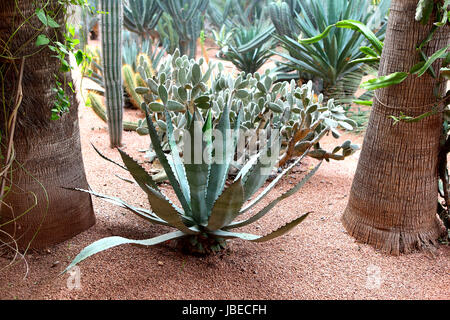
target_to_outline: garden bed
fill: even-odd
[[[138,239],[149,238],[170,230],[166,227],[149,225],[125,210],[99,199],[93,198],[97,222],[94,227],[70,240],[42,252],[29,252],[26,257],[28,273],[24,262],[19,260],[15,265],[3,269],[0,273],[0,299],[7,299],[390,299],[448,299],[450,283],[450,247],[444,245],[426,252],[396,257],[380,254],[370,246],[358,244],[344,230],[340,218],[345,207],[357,161],[358,153],[345,161],[324,163],[314,177],[293,197],[283,202],[259,222],[243,230],[262,234],[279,226],[304,212],[314,211],[307,219],[289,234],[267,243],[259,244],[233,240],[227,250],[219,254],[206,257],[187,256],[179,252],[173,243],[147,248],[129,245],[114,248],[91,257],[79,265],[81,272],[81,289],[70,290],[67,285],[70,274],[58,275],[86,245],[107,236],[115,235]],[[119,197],[132,204],[147,206],[147,201],[141,189],[117,178],[115,174],[127,178],[127,173],[100,158],[90,146],[90,141],[112,159],[120,160],[117,151],[109,149],[106,125],[90,109],[80,106],[80,120],[83,155],[90,187],[95,191]],[[136,150],[148,148],[149,138],[126,132],[124,136],[124,149],[143,162],[143,154]],[[303,176],[306,169],[314,163],[309,160],[289,174],[264,202],[269,201]],[[363,137],[345,134],[341,142],[349,138],[360,144]],[[0,259],[2,268],[12,259],[4,254]],[[330,137],[321,144],[333,146],[336,141]],[[170,187],[166,185],[162,188],[171,196]],[[135,111],[126,111],[131,118]]]

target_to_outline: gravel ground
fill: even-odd
[[[339,220],[345,208],[358,158],[357,154],[342,162],[324,163],[317,173],[296,195],[281,203],[261,220],[242,230],[263,234],[308,211],[314,211],[304,222],[287,235],[266,243],[258,244],[236,240],[221,254],[201,258],[180,254],[172,243],[148,248],[129,245],[114,248],[91,257],[80,264],[80,287],[70,290],[70,275],[58,275],[84,247],[103,237],[116,235],[137,239],[149,238],[170,231],[167,227],[150,225],[124,210],[100,199],[93,199],[97,222],[94,227],[70,240],[41,252],[31,252],[26,257],[26,263],[22,260],[8,267],[11,257],[7,255],[0,257],[0,299],[258,299],[448,299],[450,292],[450,247],[442,245],[435,250],[396,257],[382,254],[367,245],[360,244],[347,234]],[[147,206],[147,200],[139,188],[117,178],[115,174],[126,177],[128,173],[98,157],[89,143],[93,143],[109,157],[119,160],[118,152],[109,148],[106,125],[89,109],[81,105],[79,113],[84,162],[89,183],[93,190],[118,197],[134,205]],[[259,208],[299,180],[314,162],[309,160],[283,179],[279,186],[259,206]],[[149,137],[138,137],[135,133],[124,133],[124,150],[142,161],[144,154],[137,151],[148,148]],[[363,136],[345,135],[338,141],[350,139],[361,145]],[[331,148],[336,141],[328,136],[322,144]],[[137,111],[128,111],[126,117],[134,119],[139,115]],[[166,185],[162,187],[173,200],[171,188]]]

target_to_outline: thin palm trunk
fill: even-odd
[[[427,74],[421,77],[411,76],[402,84],[377,90],[373,108],[347,206],[342,218],[342,222],[349,233],[357,239],[391,254],[407,253],[434,244],[441,233],[441,227],[436,215],[437,207],[437,165],[442,122],[442,112],[418,122],[409,123],[401,122],[394,125],[390,115],[399,116],[401,111],[407,115],[416,116],[431,110],[430,104],[438,100],[433,94],[437,81]],[[417,0],[392,0],[387,33],[379,73],[385,75],[398,71],[407,71],[420,60],[415,47],[429,35],[432,25],[432,21],[424,27],[414,19]],[[427,46],[425,50],[428,56],[449,43],[449,30],[447,26],[435,34],[434,39]],[[445,88],[441,85],[440,89],[441,95]],[[436,71],[439,64],[434,64]]]
[[[0,56],[0,69],[1,75],[0,82],[2,105],[0,112],[2,138],[7,134],[5,119],[11,114],[19,82],[19,60],[10,59],[25,56],[23,78],[23,100],[19,108],[14,139],[15,160],[7,177],[6,185],[12,188],[7,193],[1,208],[0,221],[3,230],[16,240],[21,248],[26,248],[32,239],[31,247],[42,248],[64,241],[85,230],[95,223],[91,199],[89,195],[68,190],[61,187],[88,188],[82,157],[77,113],[78,105],[75,96],[68,87],[66,91],[71,103],[70,112],[62,115],[61,120],[50,121],[51,111],[56,96],[52,90],[55,85],[54,75],[59,73],[59,63],[48,48],[36,53],[38,49],[35,44],[36,34],[45,33],[48,37],[62,39],[62,30],[56,29],[37,31],[42,24],[35,15],[19,29],[25,18],[32,16],[36,9],[37,2],[32,0],[7,0],[0,2]],[[58,1],[49,1],[48,8],[57,13],[60,8]],[[56,20],[59,24],[64,24],[64,18],[61,13]],[[2,154],[5,154],[5,141],[2,139]],[[70,82],[72,77],[67,73],[65,81]],[[17,29],[19,31],[8,41]]]

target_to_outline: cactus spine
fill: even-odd
[[[112,0],[101,0],[102,10],[107,13],[102,14],[101,22],[102,28],[102,53],[104,73],[105,92],[107,109],[107,116],[110,140],[111,147],[116,147],[121,145],[123,126],[123,97],[122,74],[122,36],[123,14],[123,8],[122,1]]]

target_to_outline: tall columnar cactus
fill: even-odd
[[[158,4],[156,0],[124,0],[124,26],[129,30],[138,34],[143,38],[148,38],[152,30],[154,30],[163,12],[161,8]]]
[[[102,52],[104,75],[105,92],[107,109],[108,124],[111,147],[116,147],[121,145],[123,125],[123,98],[122,75],[122,36],[123,14],[123,6],[121,1],[113,0],[101,0],[101,7],[105,14],[102,14],[101,22],[102,46]]]
[[[173,24],[180,38],[179,44],[180,50],[182,55],[186,54],[191,58],[195,58],[197,45],[196,44],[202,28],[202,17],[208,6],[210,0],[157,0],[161,8],[172,17]]]

